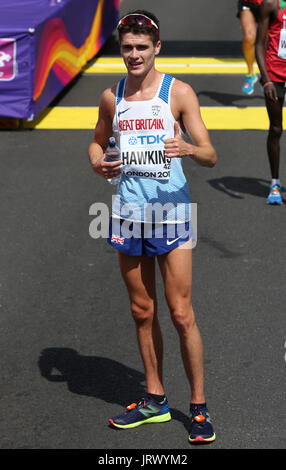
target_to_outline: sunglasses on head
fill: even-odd
[[[152,19],[145,15],[141,14],[134,14],[136,13],[127,15],[120,20],[117,26],[117,30],[120,26],[131,25],[135,23],[139,26],[143,26],[151,29],[153,27],[156,29],[157,35],[159,39],[159,29],[157,25]]]

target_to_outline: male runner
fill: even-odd
[[[263,0],[238,0],[238,6],[237,17],[239,18],[243,35],[242,48],[245,61],[247,66],[248,72],[244,80],[242,87],[242,92],[250,96],[254,91],[254,86],[258,79],[257,75],[254,71],[255,53],[256,27],[257,28],[256,24],[259,18],[260,6]]]
[[[270,124],[267,142],[267,149],[272,179],[270,187],[270,192],[266,203],[282,205],[281,186],[279,176],[280,150],[280,140],[283,128],[282,127],[283,105],[285,97],[286,88],[286,0],[264,0],[261,6],[261,16],[258,25],[256,48],[256,57],[261,75],[261,83],[264,88],[265,101],[268,113]],[[267,34],[268,39],[266,55],[264,45]]]
[[[189,85],[159,72],[155,67],[155,57],[160,53],[159,20],[146,10],[136,10],[123,17],[118,24],[120,49],[128,74],[117,86],[105,90],[100,101],[99,118],[95,131],[94,140],[89,147],[89,156],[94,171],[105,179],[118,175],[121,167],[122,174],[113,208],[109,242],[118,252],[120,268],[129,294],[132,314],[135,322],[139,347],[145,370],[147,392],[140,402],[129,405],[125,411],[109,420],[112,426],[123,429],[133,428],[142,424],[169,421],[171,417],[163,385],[162,361],[163,357],[163,342],[157,314],[157,305],[155,281],[155,262],[157,258],[165,289],[165,294],[172,320],[179,334],[182,358],[191,390],[190,407],[191,427],[189,439],[192,443],[213,441],[215,436],[206,404],[204,391],[203,346],[191,303],[192,259],[189,209],[190,199],[188,187],[182,169],[181,158],[191,158],[201,165],[211,167],[215,165],[217,157],[201,117],[197,97]],[[121,162],[105,162],[104,153],[111,135],[116,137],[121,150]],[[150,204],[165,208],[156,214],[155,220],[144,209]],[[185,129],[191,137],[194,144],[186,143],[180,133]],[[132,236],[128,237],[128,230],[132,230]]]

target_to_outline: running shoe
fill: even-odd
[[[165,422],[171,420],[171,415],[169,411],[168,402],[166,397],[162,403],[157,402],[149,397],[145,397],[138,403],[132,403],[131,405],[127,406],[126,410],[122,413],[109,419],[109,423],[117,428],[124,429],[134,428],[140,426],[141,424],[156,423]]]
[[[251,95],[254,91],[254,86],[258,79],[257,74],[253,74],[255,75],[246,75],[245,80],[242,87],[242,92],[248,95]]]
[[[273,204],[282,205],[281,186],[277,184],[272,185],[270,191],[268,198],[267,199],[267,203],[270,204],[275,205]]]
[[[216,438],[211,421],[208,409],[205,405],[197,405],[191,404],[190,409],[191,427],[191,431],[189,437],[189,441],[192,443],[206,443],[213,442]]]

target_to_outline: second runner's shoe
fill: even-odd
[[[149,397],[144,397],[138,404],[134,403],[128,406],[124,412],[120,414],[109,419],[109,423],[114,426],[121,429],[127,429],[134,428],[142,424],[155,423],[165,422],[171,420],[171,415],[169,411],[168,402],[166,397],[163,402],[159,403]]]
[[[271,187],[269,195],[267,199],[267,203],[270,204],[275,205],[273,204],[281,205],[282,203],[281,189],[280,185],[276,184],[275,184]]]
[[[194,444],[201,443],[206,443],[213,442],[216,438],[211,421],[208,409],[205,405],[197,405],[191,404],[190,409],[191,427],[191,431],[189,437],[189,441]]]
[[[254,86],[258,79],[257,74],[253,74],[255,75],[246,75],[245,80],[242,87],[242,92],[248,95],[251,95],[254,91]]]

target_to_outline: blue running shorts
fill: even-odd
[[[165,224],[145,223],[128,221],[128,219],[121,219],[111,218],[109,226],[109,235],[107,240],[109,244],[120,252],[133,256],[140,256],[144,255],[152,257],[166,253],[182,245],[191,239],[195,240],[195,235],[193,231],[191,221],[177,224]]]

